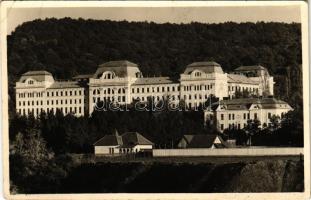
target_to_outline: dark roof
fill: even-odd
[[[158,84],[164,84],[177,83],[177,81],[172,79],[169,77],[149,77],[147,78],[139,78],[135,81],[133,85],[141,85]]]
[[[74,81],[57,81],[53,83],[48,89],[66,88],[79,88],[81,87],[78,82]]]
[[[116,61],[111,61],[104,63],[98,66],[103,67],[126,67],[128,66],[137,67],[138,65],[134,63],[127,60],[120,60]]]
[[[213,144],[217,136],[216,134],[208,134],[206,135],[184,135],[184,139],[186,140],[187,144],[187,148],[208,148],[212,147]]]
[[[246,110],[250,108],[252,104],[257,104],[266,109],[271,108],[275,108],[279,105],[287,105],[291,110],[291,108],[285,101],[274,99],[276,98],[241,98],[239,99],[223,100],[216,102],[212,104],[212,110],[216,110],[220,104],[220,106],[225,106],[227,110]]]
[[[101,64],[93,76],[93,78],[99,78],[99,76],[103,73],[107,71],[111,71],[111,72],[115,73],[116,76],[121,77],[126,77],[130,75],[133,76],[135,76],[136,75],[132,73],[140,72],[138,68],[137,64],[131,62],[126,60],[122,60],[118,61],[112,61]],[[131,70],[131,68],[133,69],[134,67],[134,70]]]
[[[201,62],[195,62],[190,64],[186,66],[186,68],[184,72],[184,74],[190,74],[192,71],[197,70],[203,71],[205,73],[212,73],[216,72],[219,73],[223,73],[223,71],[221,67],[218,63],[211,61],[205,61]]]
[[[49,76],[53,77],[51,73],[43,70],[38,70],[40,71],[29,71],[23,74],[22,75],[20,79],[19,78],[19,82],[24,82],[26,79],[31,78],[39,82],[45,81],[46,77]]]
[[[94,146],[114,146],[121,145],[123,144],[122,139],[122,137],[117,135],[105,135],[104,137],[100,139],[96,142],[95,141]]]
[[[49,72],[44,70],[40,70],[36,71],[29,71],[21,75],[26,76],[41,75],[53,75]]]
[[[102,138],[96,142],[95,141],[94,146],[115,146],[119,145],[121,147],[132,147],[136,145],[153,145],[153,143],[144,137],[140,134],[136,132],[127,132],[120,136],[118,135],[107,135]]]
[[[253,80],[249,78],[244,75],[234,74],[230,74],[226,75],[228,76],[228,82],[231,83],[239,83],[254,84],[258,84],[258,82]]]
[[[261,70],[266,70],[266,68],[260,65],[254,65],[252,66],[241,66],[235,69],[235,71],[246,71]]]
[[[136,132],[126,132],[128,133],[124,133],[121,137],[122,137],[123,145],[123,146],[134,145],[134,146],[137,145],[153,145],[153,143],[144,137],[140,134]]]

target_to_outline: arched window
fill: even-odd
[[[136,78],[142,78],[142,76],[141,72],[136,72],[135,76],[136,74]]]
[[[200,77],[201,76],[201,72],[195,72],[195,77]]]
[[[99,89],[94,89],[93,91],[93,95],[100,94],[100,93]]]
[[[103,73],[102,77],[105,79],[113,79],[115,77],[114,73],[109,71],[110,72],[107,72]]]

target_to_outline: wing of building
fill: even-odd
[[[222,100],[211,105],[205,112],[205,121],[208,121],[214,124],[221,132],[226,129],[236,128],[241,129],[247,125],[247,121],[256,119],[260,121],[262,127],[263,124],[269,125],[271,122],[270,120],[272,116],[278,116],[281,118],[285,114],[293,109],[289,104],[281,100],[278,100],[274,98],[249,98],[245,99],[240,99]]]
[[[120,61],[111,61],[100,65],[94,74],[80,75],[74,77],[69,81],[61,81],[55,80],[52,74],[46,71],[31,71],[24,73],[16,84],[16,111],[22,115],[27,115],[32,112],[36,117],[42,112],[55,112],[59,110],[65,114],[72,113],[78,116],[92,113],[98,102],[104,101],[117,103],[121,105],[129,104],[137,100],[145,103],[150,98],[156,102],[167,99],[173,104],[178,104],[182,99],[190,109],[196,107],[206,102],[211,95],[215,96],[221,100],[226,99],[234,98],[237,92],[241,92],[246,91],[250,94],[257,96],[264,96],[273,95],[273,77],[270,76],[266,68],[259,66],[243,66],[230,73],[225,73],[217,62],[196,62],[188,65],[178,79],[173,79],[169,77],[143,77],[138,65],[129,61],[122,60]]]

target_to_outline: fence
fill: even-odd
[[[167,157],[194,156],[294,156],[304,154],[303,149],[303,148],[273,148],[265,147],[267,148],[260,147],[262,148],[243,148],[221,149],[168,149],[153,149],[153,156],[156,157]]]

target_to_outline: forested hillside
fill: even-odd
[[[272,75],[278,75],[277,79],[289,84],[276,84],[276,94],[287,100],[288,96],[293,96],[291,80],[296,80],[291,76],[297,76],[297,71],[301,72],[299,65],[301,61],[301,25],[296,23],[291,24],[279,23],[235,23],[231,22],[219,24],[203,24],[199,23],[183,24],[160,24],[140,22],[90,20],[66,18],[62,19],[55,19],[37,20],[25,23],[18,27],[8,38],[8,56],[10,89],[20,74],[32,69],[45,69],[53,73],[56,78],[69,78],[76,74],[87,73],[93,73],[96,69],[98,64],[112,60],[126,59],[139,64],[141,70],[145,76],[163,75],[176,76],[183,71],[186,65],[194,61],[213,60],[221,64],[224,70],[228,72],[241,65],[261,64],[267,67]]]

